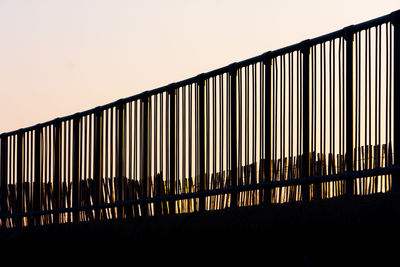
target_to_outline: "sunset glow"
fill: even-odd
[[[0,133],[26,127],[88,109],[197,75],[264,52],[282,47],[379,16],[398,9],[398,1],[337,1],[333,2],[309,1],[172,1],[96,1],[92,0],[52,1],[48,0],[28,1],[14,1],[0,0],[0,87],[1,92]]]

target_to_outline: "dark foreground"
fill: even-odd
[[[128,220],[46,226],[19,230],[7,229],[0,229],[0,251],[3,261],[9,257],[18,261],[41,262],[45,265],[55,265],[69,261],[81,265],[100,263],[119,263],[136,266],[144,262],[154,266],[158,263],[186,266],[243,265],[284,266],[379,266],[398,265],[400,260],[400,194],[389,193],[363,197],[344,197],[307,203],[294,203],[261,207],[252,207],[202,213],[157,217],[144,217]]]

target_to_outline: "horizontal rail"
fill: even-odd
[[[393,166],[389,167],[359,171],[345,172],[338,174],[314,176],[311,177],[287,180],[263,182],[256,184],[237,186],[231,186],[223,188],[176,195],[170,195],[148,198],[114,202],[115,203],[98,204],[94,205],[68,208],[63,208],[41,211],[35,211],[23,213],[4,214],[0,214],[0,219],[18,218],[25,217],[48,215],[63,213],[67,213],[87,211],[93,211],[102,209],[124,207],[124,206],[148,204],[155,203],[173,201],[185,200],[215,196],[225,194],[229,194],[233,192],[243,192],[255,190],[263,190],[266,188],[274,188],[303,185],[305,181],[310,184],[321,183],[325,183],[346,180],[349,176],[352,180],[359,178],[366,178],[374,176],[387,175],[391,174],[395,171],[400,170],[400,166]]]
[[[36,225],[182,213],[254,205],[303,201],[347,195],[399,191],[400,147],[400,126],[396,104],[400,98],[400,44],[400,10],[388,15],[266,53],[174,83],[75,114],[0,135],[0,223],[2,227],[16,227]]]
[[[177,82],[151,90],[140,93],[136,95],[120,99],[113,102],[84,111],[62,117],[56,118],[52,120],[32,126],[8,132],[2,133],[0,136],[8,136],[12,135],[37,129],[39,127],[45,127],[60,121],[65,121],[69,120],[113,107],[153,95],[166,92],[172,87],[177,88],[198,82],[198,76],[203,76],[205,79],[228,72],[230,67],[232,64],[229,65]],[[274,57],[300,50],[302,46],[302,42],[264,53],[260,55],[235,63],[234,63],[238,68],[244,66],[258,62],[262,62],[268,52],[270,57]],[[399,13],[400,9],[391,13],[356,25],[352,25],[351,28],[353,32],[361,31],[381,24],[394,21],[395,14]],[[347,27],[312,39],[307,40],[308,44],[311,46],[344,36]]]

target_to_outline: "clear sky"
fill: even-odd
[[[399,0],[339,0],[331,1],[313,0],[291,1],[231,0],[169,1],[153,0],[140,1],[129,0],[0,0],[0,133],[25,127],[88,109],[190,77],[257,55],[340,29],[351,24],[355,24],[387,14],[400,8]]]

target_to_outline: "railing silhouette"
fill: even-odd
[[[400,105],[396,105],[396,99],[400,99],[400,10],[388,15],[252,58],[179,82],[86,111],[1,135],[0,141],[0,222],[3,227],[13,227],[181,213],[236,207],[328,198],[343,195],[359,195],[399,190],[398,176],[400,133]]]

